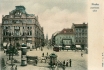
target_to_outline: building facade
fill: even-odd
[[[2,26],[1,24],[2,30],[2,43],[8,45],[11,43],[13,45],[18,47],[20,45],[24,43],[25,44],[28,46],[31,46],[29,47],[34,48],[42,46],[42,45],[44,41],[44,36],[43,27],[41,27],[38,20],[38,16],[35,16],[35,14],[28,14],[25,10],[27,9],[23,6],[16,6],[16,8],[10,12],[9,11],[9,15],[2,16]]]
[[[88,24],[82,23],[84,24],[74,24],[73,22],[72,28],[74,32],[75,36],[74,34],[75,40],[75,45],[82,45],[80,46],[84,49],[86,47],[88,47],[88,41],[87,43],[88,39]]]
[[[53,47],[55,44],[55,36],[61,31],[56,31],[58,32],[53,33],[51,39],[52,41],[51,42]]]
[[[58,33],[56,34],[54,38],[55,42],[54,44],[60,46],[64,46],[62,45],[66,46],[70,46],[74,44],[74,36],[73,29],[71,29],[67,28],[69,29],[64,29]]]
[[[1,22],[0,25],[0,49],[2,49],[1,38],[2,40],[1,33]]]

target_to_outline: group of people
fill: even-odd
[[[66,67],[70,66],[71,68],[72,62],[71,58],[70,60],[66,60],[66,62],[64,59],[63,64],[63,66],[67,66]]]
[[[42,57],[44,57],[44,51],[42,54]],[[48,55],[48,51],[46,55],[47,57]]]
[[[15,69],[13,66],[13,64],[10,70],[17,70],[17,66],[16,64]]]

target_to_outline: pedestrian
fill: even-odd
[[[48,57],[48,53],[47,51],[47,55]]]
[[[65,66],[65,59],[63,62],[63,66]]]
[[[71,63],[72,63],[71,59],[69,60],[70,66],[71,68]]]
[[[82,58],[83,57],[83,53],[81,53]]]
[[[4,48],[4,53],[6,53],[6,48]]]
[[[65,70],[65,66],[61,67],[64,69],[62,70]]]
[[[8,60],[10,59],[7,58],[6,64],[8,64]]]
[[[17,66],[16,64],[15,70],[17,70]]]
[[[67,59],[66,65],[68,68],[68,61]]]
[[[68,47],[67,50],[68,52]]]
[[[43,52],[42,57],[44,57],[44,53]]]
[[[14,70],[13,64],[10,70]]]
[[[36,66],[38,62],[36,58],[35,60]]]

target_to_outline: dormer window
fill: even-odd
[[[15,11],[15,15],[16,17],[21,16],[21,12],[17,11],[16,13]]]
[[[66,33],[66,31],[63,32]]]

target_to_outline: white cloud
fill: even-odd
[[[40,15],[39,16],[40,23],[44,28],[45,35],[47,32],[49,36],[49,38],[50,38],[52,34],[53,33],[57,31],[60,31],[64,28],[71,28],[73,22],[74,23],[81,23],[82,25],[83,22],[87,22],[86,14],[85,13],[81,13],[83,14],[77,12],[71,13],[69,10],[65,9],[62,10],[57,7],[53,7],[52,9],[49,9],[44,12]]]
[[[84,0],[82,1],[83,0],[74,1],[76,0],[71,1],[73,0],[43,0],[45,1],[39,0],[32,0],[30,1],[26,0],[16,1],[18,0],[14,1],[10,0],[8,1],[4,0],[4,2],[3,0],[1,4],[0,2],[1,7],[0,8],[0,23],[2,19],[2,15],[6,15],[15,8],[16,5],[22,5],[26,7],[26,12],[30,14],[34,14],[39,16],[39,19],[40,25],[44,27],[44,32],[46,36],[46,32],[49,36],[50,39],[51,35],[51,34],[57,31],[59,31],[63,29],[64,28],[70,28],[73,22],[74,23],[80,23],[87,22],[86,11],[87,10],[86,7],[86,2],[88,1]]]

